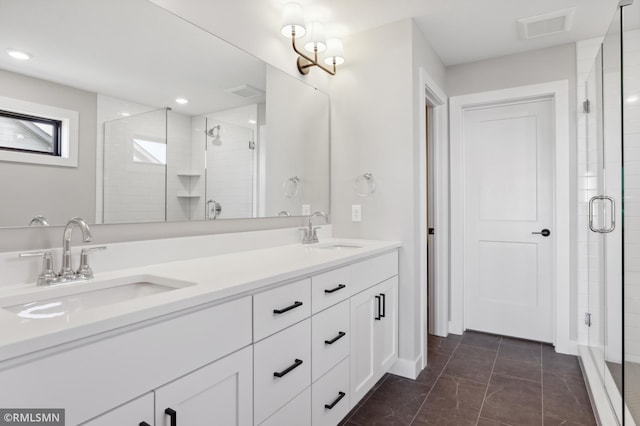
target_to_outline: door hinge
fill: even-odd
[[[255,142],[253,141],[249,141],[248,143],[248,147],[250,150],[254,150],[255,148]]]
[[[435,233],[435,229],[433,228],[428,228],[428,235],[434,235]]]
[[[591,318],[591,313],[585,313],[585,318],[584,320],[586,326],[591,327],[592,323]]]
[[[587,114],[591,112],[590,103],[590,101],[589,100],[585,100],[583,103],[583,113]]]

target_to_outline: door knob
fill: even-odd
[[[542,231],[536,232],[532,232],[532,234],[542,235],[544,237],[548,237],[551,233],[549,229],[543,229]]]

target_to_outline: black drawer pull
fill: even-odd
[[[294,364],[291,365],[291,366],[284,370],[280,372],[275,372],[272,374],[276,377],[280,378],[284,376],[299,366],[303,364],[303,361],[299,359],[295,359]]]
[[[170,426],[177,426],[177,412],[174,410],[170,408],[166,408],[165,410],[165,414],[170,416],[170,421],[171,419]]]
[[[330,410],[334,408],[336,404],[337,404],[343,399],[346,394],[347,393],[341,392],[339,392],[339,396],[330,404],[325,404],[325,408]]]
[[[346,288],[346,285],[344,284],[339,284],[338,286],[332,289],[326,289],[323,291],[327,294],[333,293],[342,289]]]
[[[341,331],[340,331],[337,336],[330,340],[325,340],[324,343],[330,345],[334,343],[346,335],[346,333]]]
[[[142,422],[141,423],[140,421],[139,426],[151,426],[150,424],[144,421]]]
[[[382,311],[379,316],[382,318],[384,318],[386,314],[386,295],[383,293],[380,294],[380,295],[382,299]]]
[[[380,316],[381,310],[381,298],[379,295],[375,295],[375,298],[377,302],[377,313],[375,318],[373,319],[378,320],[382,319],[381,318],[381,314]]]
[[[294,304],[282,309],[274,309],[273,312],[275,314],[281,314],[287,312],[296,308],[303,305],[303,302],[297,301],[295,301]]]

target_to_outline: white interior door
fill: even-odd
[[[553,104],[551,98],[471,109],[464,112],[465,194],[465,328],[547,342],[553,341],[552,291],[554,287],[552,270],[554,230],[553,225]],[[548,229],[548,237],[540,233]]]

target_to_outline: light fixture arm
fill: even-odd
[[[336,62],[334,57],[333,61],[333,70],[330,69],[320,64],[318,61],[317,46],[314,50],[314,58],[309,57],[298,49],[296,45],[296,40],[295,29],[292,29],[292,33],[291,37],[293,50],[298,56],[297,63],[297,67],[300,73],[304,75],[308,74],[311,67],[317,66],[324,71],[332,75],[336,75]]]

